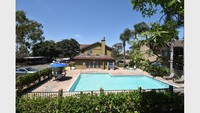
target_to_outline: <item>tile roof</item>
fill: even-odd
[[[86,48],[86,47],[90,45],[91,44],[80,44],[80,49]]]

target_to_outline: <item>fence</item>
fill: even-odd
[[[45,97],[54,97],[63,96],[61,97],[70,96],[74,96],[78,94],[92,94],[90,95],[96,94],[98,95],[104,93],[104,94],[113,93],[120,93],[124,92],[125,93],[137,91],[142,92],[146,92],[150,91],[161,92],[168,91],[172,93],[173,93],[173,86],[169,86],[169,88],[157,89],[151,89],[145,90],[147,89],[143,89],[140,87],[139,86],[137,90],[105,90],[101,89],[97,91],[89,91],[73,92],[63,91],[63,89],[61,89],[57,92],[33,92],[27,93],[21,96],[29,98],[43,97],[47,96]]]

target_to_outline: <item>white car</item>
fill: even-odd
[[[33,73],[37,72],[37,70],[31,67],[20,67],[22,68],[17,68],[16,71],[16,75],[20,75],[24,74]]]

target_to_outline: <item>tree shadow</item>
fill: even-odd
[[[40,82],[33,85],[28,88],[24,89],[21,93],[22,93],[22,95],[33,91],[34,90],[47,82],[48,82],[53,78],[51,77],[49,78],[48,78]]]
[[[72,79],[72,77],[70,76],[65,76],[60,79],[57,81],[63,81]]]

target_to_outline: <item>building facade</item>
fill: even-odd
[[[106,45],[105,38],[105,37],[100,41],[102,42],[97,42],[90,44],[80,44],[80,54],[74,57],[73,60],[75,61],[75,65],[77,69],[96,68],[94,69],[114,69],[114,64],[115,60],[112,56],[111,58],[112,50],[112,48]]]
[[[173,43],[173,70],[177,72],[177,73],[184,74],[184,40],[175,40]],[[150,48],[146,45],[145,45],[141,47],[140,50],[141,54],[143,54],[143,56],[151,62],[152,62],[156,61],[157,57],[156,55],[150,54],[148,53],[149,49]],[[158,55],[164,57],[169,60],[170,60],[170,45],[169,43],[167,48],[167,46],[162,48],[160,51],[156,51]]]

